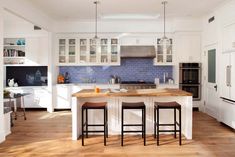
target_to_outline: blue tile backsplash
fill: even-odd
[[[120,77],[122,81],[135,81],[142,80],[150,82],[154,82],[154,78],[158,77],[162,83],[164,72],[168,73],[168,77],[172,78],[173,68],[172,66],[154,66],[153,63],[153,59],[149,58],[122,58],[121,62],[121,66],[61,66],[59,67],[59,71],[61,74],[65,74],[65,72],[68,72],[70,76],[70,82],[73,83],[84,83],[90,80],[96,81],[98,83],[107,83],[109,80],[111,75],[116,75]]]

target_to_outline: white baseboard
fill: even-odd
[[[0,143],[4,142],[5,140],[5,132],[0,132]]]

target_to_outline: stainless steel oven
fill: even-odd
[[[179,74],[180,78],[179,80],[180,82],[178,83],[183,84],[200,84],[201,82],[201,64],[199,63],[180,63],[180,76]]]
[[[181,89],[188,92],[193,94],[193,100],[196,101],[200,101],[201,99],[201,85],[195,84],[180,84],[180,89]]]
[[[189,92],[193,94],[193,100],[195,101],[199,101],[201,98],[201,63],[180,63],[179,68],[179,77],[180,89],[184,90],[185,91]]]

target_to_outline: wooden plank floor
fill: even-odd
[[[235,135],[234,131],[222,125],[212,118],[200,112],[194,112],[193,117],[193,140],[183,140],[183,145],[179,146],[177,140],[171,135],[165,135],[161,136],[161,146],[157,147],[155,141],[152,136],[148,136],[147,141],[147,146],[143,146],[143,142],[141,138],[137,136],[125,136],[125,147],[120,147],[120,138],[117,136],[111,136],[108,140],[108,146],[104,147],[103,144],[103,137],[98,136],[86,139],[85,142],[86,146],[82,148],[80,140],[76,141],[71,141],[71,113],[67,111],[57,112],[52,114],[42,111],[32,111],[27,113],[28,118],[26,122],[21,118],[15,122],[15,125],[12,130],[12,134],[8,136],[5,142],[0,145],[0,157],[16,156],[23,157],[39,156],[41,157],[66,156],[71,157],[75,156],[84,157],[149,157],[165,157],[169,156],[180,157],[192,157],[196,156],[211,157],[235,157]]]

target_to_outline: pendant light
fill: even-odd
[[[97,28],[98,26],[97,25],[98,21],[97,23],[98,19],[98,12],[97,14],[98,10],[98,5],[99,1],[94,1],[95,7],[95,35],[93,39],[96,40],[100,39],[99,38],[97,34],[98,34],[97,32]]]
[[[161,38],[160,43],[161,44],[164,46],[165,46],[169,45],[171,41],[169,41],[171,40],[166,37],[166,7],[167,1],[163,1],[162,4],[164,7],[164,36]]]

